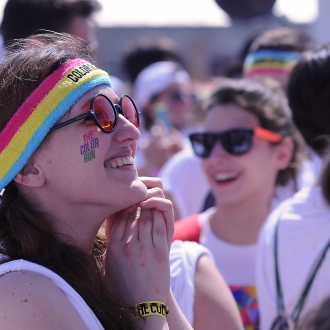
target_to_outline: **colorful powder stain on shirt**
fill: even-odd
[[[254,286],[237,286],[229,285],[232,292],[238,307],[243,323],[245,330],[259,330],[259,314],[256,296],[256,290]]]

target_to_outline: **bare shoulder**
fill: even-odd
[[[75,309],[63,293],[53,282],[43,275],[29,271],[17,271],[0,276],[0,328],[3,329],[48,329],[86,329],[86,328],[81,318]]]

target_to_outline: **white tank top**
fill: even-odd
[[[0,265],[0,276],[10,272],[19,271],[29,271],[37,273],[42,275],[46,277],[52,281],[55,285],[59,287],[64,294],[74,307],[82,319],[85,324],[87,328],[93,330],[104,329],[103,327],[93,312],[90,308],[82,298],[67,282],[58,275],[52,271],[40,265],[21,259],[8,262]],[[1,254],[0,257],[1,260]]]

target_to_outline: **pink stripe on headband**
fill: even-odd
[[[266,68],[265,68],[259,68],[255,69],[251,69],[251,70],[246,72],[245,75],[245,77],[250,77],[257,74],[264,75],[283,75],[281,74],[289,75],[291,72],[291,70],[285,69]]]
[[[86,61],[81,59],[75,59],[63,64],[42,82],[42,87],[41,85],[34,91],[28,97],[16,112],[9,122],[5,127],[1,133],[2,137],[0,141],[0,153],[4,150],[18,130],[23,125],[33,112],[34,110],[43,99],[66,74],[75,67],[81,65],[90,63]],[[11,122],[15,124],[10,125]]]

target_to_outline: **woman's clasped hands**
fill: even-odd
[[[140,178],[148,189],[147,197],[144,201],[127,209],[121,211],[111,218],[107,219],[106,230],[106,235],[108,243],[107,252],[105,258],[105,279],[112,291],[124,297],[131,304],[135,304],[147,301],[161,301],[166,303],[170,290],[170,285],[169,252],[174,229],[173,210],[171,202],[164,198],[161,181],[157,178]]]

